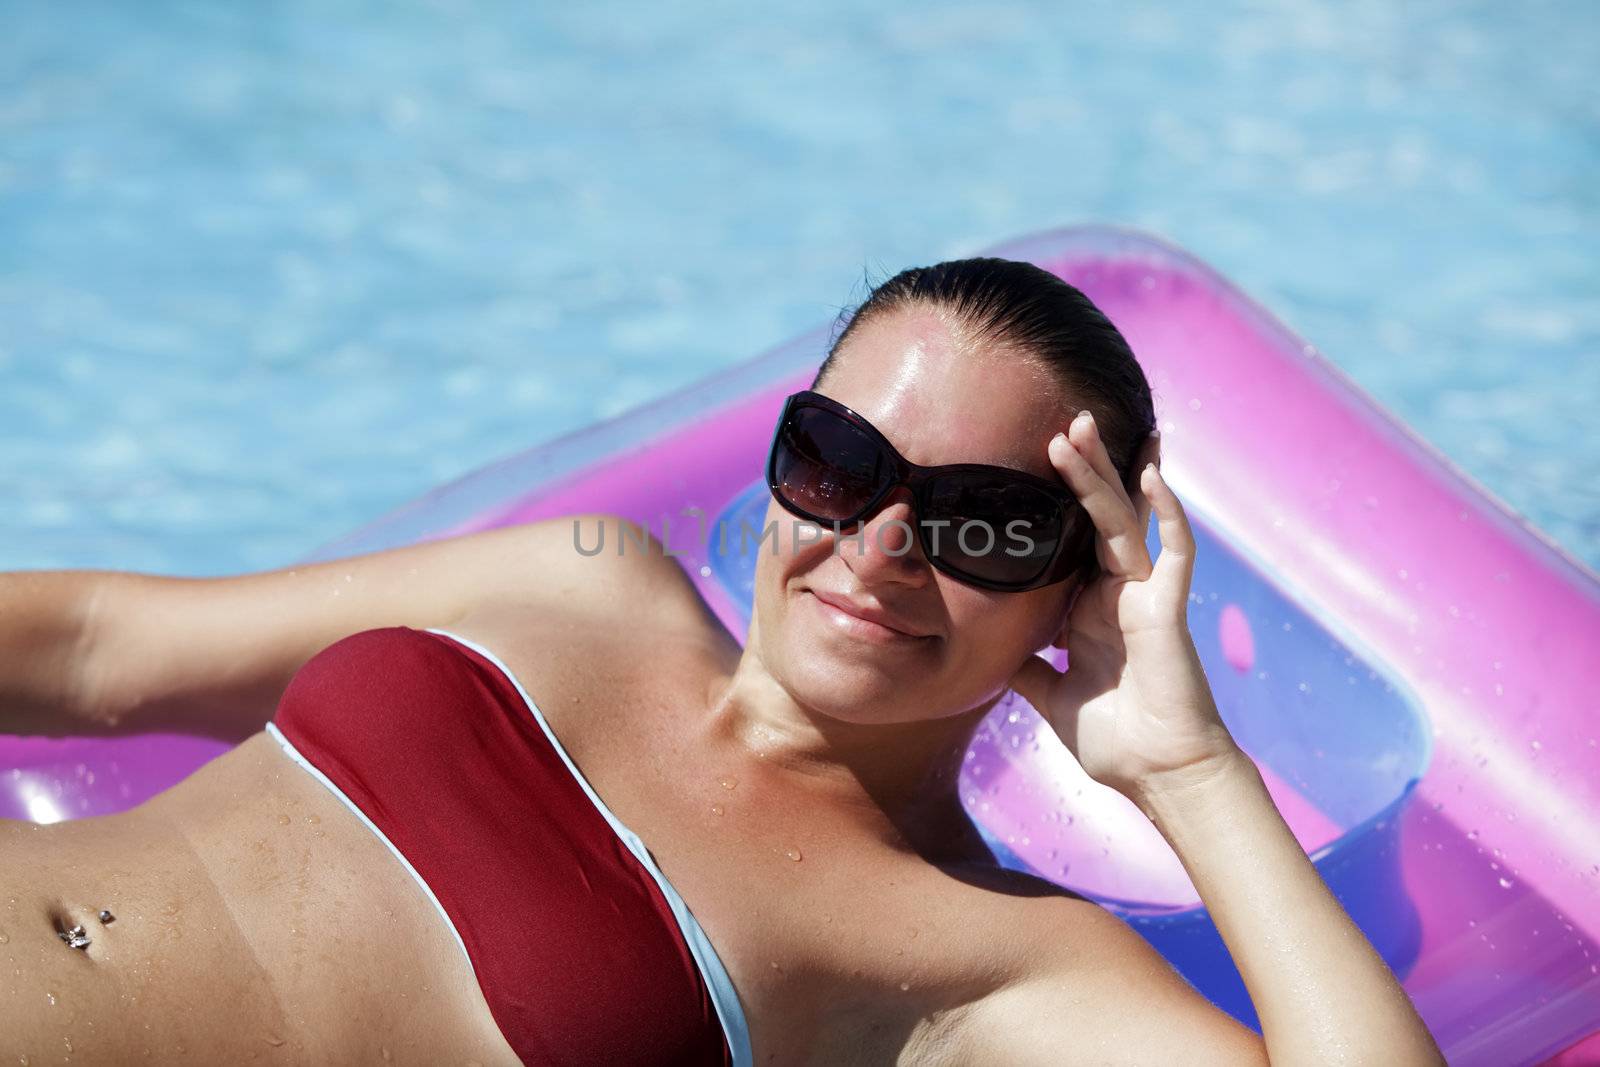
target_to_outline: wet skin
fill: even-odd
[[[0,822],[0,855],[8,882],[0,891],[0,1052],[36,1063],[165,1060],[285,1062],[319,1058],[366,1062],[515,1063],[449,930],[403,868],[339,800],[260,732],[152,800],[124,814],[45,826]],[[453,628],[497,652],[522,680],[581,769],[614,812],[640,835],[711,938],[738,989],[760,1063],[890,1063],[912,1034],[927,1041],[957,1021],[964,1006],[1023,964],[1041,910],[1078,915],[1088,947],[1115,919],[1045,882],[996,870],[945,785],[897,822],[870,805],[843,811],[820,810],[764,759],[706,731],[681,711],[731,668],[739,649],[720,627],[648,642],[667,672],[623,666],[598,671],[575,664],[648,662],[616,647],[617,637],[502,613]],[[72,949],[57,934],[77,923],[92,941],[86,950]]]
[[[643,840],[712,941],[739,994],[758,1064],[988,1063],[962,1036],[984,998],[1042,974],[1052,980],[1051,1024],[1082,1039],[1060,1057],[1098,1062],[1117,1041],[1136,1041],[1149,1026],[1121,1010],[1163,963],[1117,918],[1044,880],[997,870],[961,808],[954,782],[965,740],[1022,659],[1056,630],[1064,589],[998,596],[949,582],[913,557],[840,557],[815,548],[807,555],[763,553],[750,655],[682,582],[678,610],[624,602],[606,622],[499,607],[444,627],[492,649],[517,675],[598,795]],[[198,1061],[515,1063],[446,925],[401,865],[337,798],[259,733],[148,803],[122,815],[45,827],[1,823],[0,1059],[60,1060],[116,1062],[194,1057]],[[915,462],[995,461],[1048,473],[1043,450],[1057,405],[1040,390],[1036,371],[1003,358],[971,363],[941,340],[939,323],[912,319],[894,336],[864,330],[838,384]],[[893,598],[935,635],[908,653],[812,603],[813,590],[851,585]],[[978,398],[1029,397],[1004,425]],[[93,942],[81,952],[56,937],[61,923],[81,923]],[[118,916],[109,927],[94,918],[101,907]]]

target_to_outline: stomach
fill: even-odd
[[[0,820],[0,1058],[7,1062],[158,1062],[181,1056],[200,1062],[296,1062],[311,1061],[516,1063],[450,930],[405,869],[338,798],[290,760],[264,731],[207,764],[180,783],[128,812],[49,825]]]

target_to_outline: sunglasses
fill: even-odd
[[[987,590],[1014,592],[1037,588],[1072,577],[1093,544],[1094,524],[1076,497],[1062,485],[1020,470],[985,464],[916,465],[906,460],[871,423],[845,405],[807,389],[788,397],[776,429],[767,466],[767,483],[780,505],[796,516],[840,531],[865,519],[896,487],[907,486],[913,494],[917,542],[929,564],[956,580]]]

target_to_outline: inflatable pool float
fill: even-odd
[[[1500,1064],[1586,1059],[1600,1021],[1600,724],[1594,721],[1592,656],[1600,643],[1600,582],[1386,413],[1311,347],[1196,259],[1154,238],[1124,230],[1087,226],[1020,240],[988,253],[1038,263],[1084,290],[1126,334],[1153,387],[1168,479],[1187,504],[1199,543],[1189,622],[1225,720],[1262,768],[1282,812],[1334,891],[1397,972],[1453,1064]],[[830,336],[822,327],[770,353],[650,405],[481,469],[314,553],[316,561],[564,514],[605,511],[643,522],[669,546],[719,618],[742,641],[750,610],[755,540],[739,538],[741,518],[759,531],[767,499],[762,465],[783,397],[809,384]],[[965,805],[1001,863],[1033,872],[1093,898],[1123,916],[1222,1008],[1255,1022],[1241,983],[1181,866],[1154,829],[1121,797],[1087,779],[1025,701],[1009,697],[975,735],[959,783]],[[133,807],[229,746],[215,738],[151,733],[124,737],[0,738],[0,815],[45,822]]]

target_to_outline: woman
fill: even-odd
[[[1181,505],[1161,478],[1149,388],[1123,338],[1080,292],[1033,266],[968,259],[905,272],[874,290],[835,342],[813,388],[787,406],[768,468],[774,491],[745,648],[724,631],[662,548],[584,556],[572,522],[540,523],[308,567],[215,581],[88,572],[0,575],[0,730],[34,732],[187,726],[245,740],[177,785],[128,813],[49,826],[0,825],[10,997],[0,999],[0,1053],[29,1062],[159,1060],[481,1063],[1440,1063],[1439,1053],[1395,978],[1324,887],[1219,718],[1185,624],[1194,543]],[[1175,848],[1225,938],[1264,1024],[1261,1038],[1211,1006],[1120,920],[1050,883],[997,868],[961,808],[954,776],[972,730],[1010,687],[1038,708],[1090,775],[1135,800]],[[1065,675],[1032,653],[1052,644],[1070,652]],[[1153,509],[1162,551],[1151,561],[1144,534]]]

